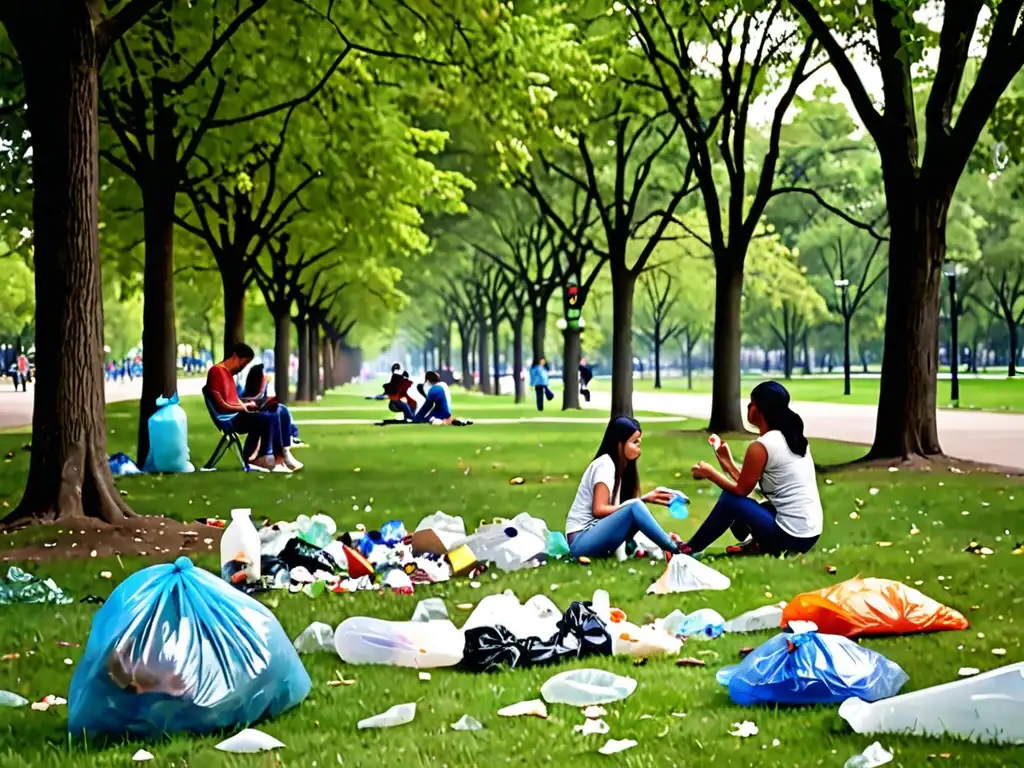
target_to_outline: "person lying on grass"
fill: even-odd
[[[641,427],[633,418],[619,417],[609,423],[596,456],[585,471],[567,517],[566,534],[572,556],[604,557],[611,554],[641,531],[669,556],[679,553],[679,537],[665,532],[658,524],[645,504],[650,503],[666,506],[671,503],[674,494],[661,490],[654,490],[641,497],[637,464],[641,453]],[[625,497],[626,502],[620,503],[620,497]]]
[[[726,548],[728,554],[781,554],[787,552],[805,553],[814,547],[823,530],[823,512],[816,480],[815,468],[801,418],[790,408],[790,394],[781,384],[769,380],[754,388],[747,409],[747,420],[761,434],[748,448],[741,467],[737,466],[727,444],[722,442],[715,451],[725,475],[702,461],[692,469],[693,478],[709,480],[721,488],[722,493],[712,512],[691,539],[681,548],[684,553],[700,553],[730,529],[742,544]],[[768,501],[760,504],[749,496],[758,484]]]

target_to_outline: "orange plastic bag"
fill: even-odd
[[[799,595],[784,607],[782,622],[783,627],[793,620],[813,621],[822,633],[840,635],[850,638],[864,635],[897,634],[950,630],[966,630],[969,625],[968,620],[960,613],[926,596],[916,589],[888,579],[857,577],[820,590]]]

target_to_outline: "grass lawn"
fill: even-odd
[[[851,396],[843,395],[844,382],[842,378],[805,378],[795,374],[789,381],[779,379],[790,392],[794,401],[807,401],[873,405],[877,403],[880,381],[878,377],[853,378],[851,382]],[[1024,379],[987,379],[962,376],[960,380],[960,408],[999,411],[1024,412]],[[711,376],[694,377],[694,389],[688,390],[686,378],[662,378],[663,392],[691,392],[695,394],[710,394],[712,390]],[[948,379],[938,381],[938,405],[943,408],[953,407],[950,400],[950,383]],[[634,378],[635,391],[653,392],[653,374],[645,373],[645,379]],[[745,397],[764,377],[744,375],[741,382],[741,392]],[[594,382],[592,390],[610,390],[610,379],[603,378]]]
[[[549,720],[497,718],[500,706],[537,697],[543,680],[565,668],[529,669],[482,676],[435,669],[431,682],[419,682],[415,670],[380,667],[345,667],[356,686],[331,688],[325,684],[344,665],[333,655],[303,657],[313,680],[312,694],[299,708],[258,726],[287,744],[276,756],[231,756],[212,749],[221,738],[180,735],[147,746],[161,766],[365,766],[590,764],[720,766],[839,766],[875,739],[854,735],[831,707],[803,709],[740,708],[713,679],[719,667],[736,661],[739,648],[768,640],[772,633],[688,643],[684,655],[703,654],[709,665],[704,669],[676,668],[671,658],[652,658],[641,668],[624,658],[593,659],[576,665],[606,668],[639,680],[631,698],[608,706],[609,737],[581,737],[571,730],[583,717],[571,707],[551,705]],[[1020,625],[1024,558],[1009,554],[1024,529],[1019,511],[1024,482],[999,476],[863,472],[830,476],[822,488],[827,530],[818,549],[805,558],[720,560],[711,563],[734,580],[730,591],[645,597],[644,590],[662,568],[643,561],[555,564],[525,572],[482,576],[483,588],[474,591],[465,580],[418,589],[415,596],[369,593],[318,598],[276,593],[265,598],[292,638],[315,619],[335,625],[350,615],[408,619],[419,599],[441,595],[458,623],[457,602],[477,602],[485,595],[511,588],[522,600],[543,591],[564,609],[572,599],[587,599],[600,586],[638,624],[647,616],[711,606],[727,617],[859,574],[903,580],[965,612],[973,623],[970,631],[864,641],[909,672],[908,691],[955,679],[961,665],[988,669],[1023,660]],[[225,471],[184,476],[124,478],[118,482],[137,511],[178,517],[225,516],[235,506],[252,507],[255,515],[289,520],[301,513],[328,512],[345,528],[400,518],[411,526],[436,509],[463,515],[468,524],[527,511],[560,528],[580,475],[598,445],[602,425],[525,423],[453,429],[305,426],[305,472],[289,476],[242,474],[224,462]],[[85,644],[96,605],[3,607],[0,655],[19,651],[20,659],[0,661],[0,687],[37,700],[47,694],[66,695],[74,668],[84,649],[56,646],[57,640]],[[87,746],[67,740],[65,708],[37,711],[0,709],[0,766],[127,766],[139,743]],[[679,486],[693,497],[691,518],[681,523],[662,517],[685,537],[708,511],[713,495],[686,478],[688,467],[709,455],[703,436],[672,424],[652,423],[645,432],[641,473],[645,487],[661,484]],[[32,572],[51,577],[75,596],[108,595],[123,577],[147,564],[138,558],[98,558],[31,565]],[[955,765],[1019,765],[1021,752],[943,740],[883,736],[880,741],[896,751],[894,766],[923,766],[931,755],[949,752]],[[0,454],[15,452],[0,474],[0,502],[15,505],[29,464],[24,435],[0,435]],[[395,730],[357,731],[356,721],[408,700],[420,702],[415,722]],[[214,434],[200,401],[186,398],[193,457],[202,462],[213,448]],[[110,407],[110,451],[132,450],[135,429],[132,404]],[[860,454],[860,448],[815,441],[815,457],[823,463],[838,462]],[[604,758],[595,751],[608,738],[635,738],[640,746],[615,758]],[[486,725],[477,733],[454,733],[448,726],[466,712]],[[761,734],[745,740],[727,735],[733,721],[754,720]],[[973,536],[997,551],[984,560],[961,551]],[[40,532],[0,537],[4,550]],[[866,501],[857,520],[849,518],[856,497]],[[215,552],[198,563],[216,570]],[[522,487],[507,484],[517,474],[528,480]],[[997,646],[1008,650],[1001,659],[990,652]],[[98,577],[104,569],[115,572],[111,581]],[[344,400],[332,394],[322,408]]]

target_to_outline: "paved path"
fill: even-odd
[[[1024,414],[1015,414],[943,409],[938,411],[939,438],[944,451],[952,457],[1024,469]],[[807,434],[812,437],[827,438],[870,445],[874,436],[877,408],[873,405],[855,405],[814,402],[794,402],[794,408],[804,420]],[[635,410],[686,416],[706,420],[710,415],[712,396],[680,393],[647,393],[635,392],[634,405]],[[594,406],[605,408],[610,406],[610,394],[594,392],[592,397]]]
[[[603,417],[541,417],[519,418],[471,418],[472,424],[489,425],[532,424],[540,423],[557,424],[595,424],[604,425],[608,423],[608,418]],[[344,418],[336,419],[317,419],[296,419],[294,423],[298,426],[343,426],[380,424],[380,419],[369,420],[365,419]],[[687,419],[683,415],[646,417],[644,423],[681,423]]]

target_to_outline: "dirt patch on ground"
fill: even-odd
[[[138,517],[116,527],[91,518],[85,518],[46,525],[35,525],[0,535],[0,546],[14,544],[11,548],[0,549],[0,562],[36,562],[60,559],[72,559],[121,555],[153,556],[164,560],[177,556],[217,550],[223,530],[197,523],[183,523],[163,517]]]
[[[841,465],[818,466],[818,470],[823,474],[856,470],[880,470],[937,473],[970,474],[972,473],[999,474],[1009,477],[1024,477],[1024,469],[964,460],[946,456],[922,457],[916,456],[905,460],[881,459],[860,459]]]

